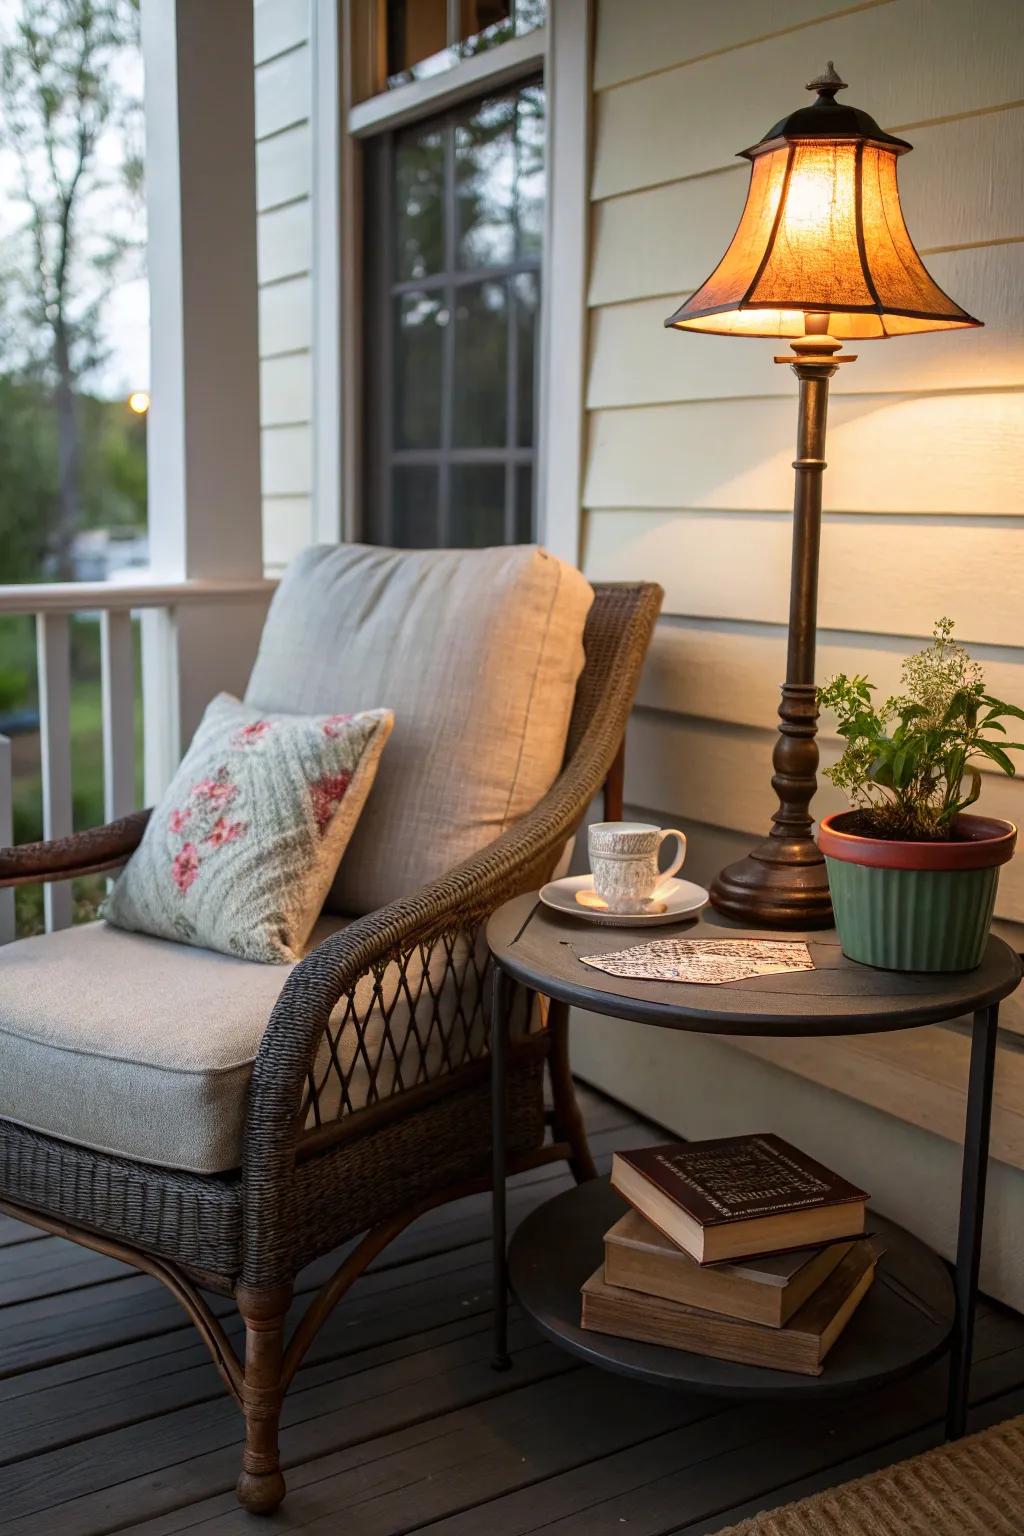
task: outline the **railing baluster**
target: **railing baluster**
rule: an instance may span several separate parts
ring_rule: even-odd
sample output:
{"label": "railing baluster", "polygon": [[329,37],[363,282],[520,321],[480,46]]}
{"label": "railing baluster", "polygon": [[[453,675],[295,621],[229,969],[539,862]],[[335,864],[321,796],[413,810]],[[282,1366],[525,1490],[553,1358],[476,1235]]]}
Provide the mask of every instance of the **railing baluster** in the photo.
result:
{"label": "railing baluster", "polygon": [[[44,836],[48,839],[68,837],[72,830],[71,758],[70,747],[70,640],[68,615],[60,613],[38,613],[37,618],[37,658],[40,708]],[[46,932],[69,926],[72,919],[72,891],[69,882],[49,883],[43,888]]]}
{"label": "railing baluster", "polygon": [[135,662],[131,612],[106,610],[101,613],[101,647],[104,795],[105,816],[108,821],[124,816],[136,808],[135,777]]}
{"label": "railing baluster", "polygon": [[[7,737],[0,735],[0,847],[8,847],[13,844],[12,779],[11,743]],[[0,945],[11,942],[15,937],[15,899],[13,889],[0,890]]]}

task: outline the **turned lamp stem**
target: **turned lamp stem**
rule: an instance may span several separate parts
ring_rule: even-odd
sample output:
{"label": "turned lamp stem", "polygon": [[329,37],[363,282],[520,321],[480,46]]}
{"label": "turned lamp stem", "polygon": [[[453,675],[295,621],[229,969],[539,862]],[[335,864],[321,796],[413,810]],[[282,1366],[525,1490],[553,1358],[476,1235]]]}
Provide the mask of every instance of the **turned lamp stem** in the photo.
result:
{"label": "turned lamp stem", "polygon": [[722,870],[710,887],[715,908],[736,919],[810,928],[830,925],[832,916],[825,866],[813,837],[810,805],[816,792],[818,762],[815,663],[822,490],[829,381],[841,363],[855,361],[854,355],[840,355],[841,343],[828,333],[829,314],[805,313],[805,334],[790,343],[794,356],[775,357],[775,362],[790,364],[799,381],[799,403],[790,597],[786,680],[781,689],[779,736],[774,749],[772,785],[779,799],[770,834],[746,858]]}

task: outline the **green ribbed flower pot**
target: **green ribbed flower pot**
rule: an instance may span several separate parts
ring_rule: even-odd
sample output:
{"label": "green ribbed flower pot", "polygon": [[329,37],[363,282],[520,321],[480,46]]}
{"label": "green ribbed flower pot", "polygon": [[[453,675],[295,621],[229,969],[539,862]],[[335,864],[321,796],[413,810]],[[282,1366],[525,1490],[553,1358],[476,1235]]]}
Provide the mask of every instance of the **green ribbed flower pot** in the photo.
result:
{"label": "green ribbed flower pot", "polygon": [[902,971],[943,972],[971,970],[980,963],[988,936],[1001,864],[1012,856],[1017,830],[1011,823],[977,816],[961,816],[956,823],[956,839],[945,843],[906,843],[863,837],[843,829],[849,813],[825,818],[819,827],[819,845],[825,857],[836,924],[844,955],[853,960],[879,968]]}

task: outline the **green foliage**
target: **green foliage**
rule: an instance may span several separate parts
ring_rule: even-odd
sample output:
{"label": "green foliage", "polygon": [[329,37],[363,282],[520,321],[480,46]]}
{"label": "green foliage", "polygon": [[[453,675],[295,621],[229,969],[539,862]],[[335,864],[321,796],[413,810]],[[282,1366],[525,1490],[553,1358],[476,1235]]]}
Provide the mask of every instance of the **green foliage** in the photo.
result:
{"label": "green foliage", "polygon": [[839,734],[847,744],[841,758],[826,774],[837,787],[846,791],[861,814],[859,828],[870,835],[905,840],[945,840],[952,836],[955,817],[978,799],[982,787],[978,764],[987,759],[1009,776],[1016,772],[1010,752],[1024,751],[1024,743],[1006,740],[1005,718],[1024,720],[1023,709],[992,698],[986,691],[982,669],[953,637],[954,622],[945,617],[937,621],[931,645],[905,660],[901,677],[903,692],[876,706],[871,697],[875,687],[863,676],[836,675],[817,694],[819,706],[836,713]]}
{"label": "green foliage", "polygon": [[[0,577],[0,584],[46,580],[48,555],[52,549],[57,517],[57,436],[53,401],[47,389],[33,380],[16,380],[0,375]],[[77,402],[83,440],[80,466],[81,528],[145,529],[146,524],[146,445],[144,420],[133,415],[122,401],[104,401],[84,394]],[[0,651],[0,671],[7,671],[7,653]],[[1,708],[15,708],[17,701],[5,696]]]}
{"label": "green foliage", "polygon": [[57,484],[56,422],[47,392],[34,383],[17,383],[0,375],[0,583],[39,580],[56,515]]}

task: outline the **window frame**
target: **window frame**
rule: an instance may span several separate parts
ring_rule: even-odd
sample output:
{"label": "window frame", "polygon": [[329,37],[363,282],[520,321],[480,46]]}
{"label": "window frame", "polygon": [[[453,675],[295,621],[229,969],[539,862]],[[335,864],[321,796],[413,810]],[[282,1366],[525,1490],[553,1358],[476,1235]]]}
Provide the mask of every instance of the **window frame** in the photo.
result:
{"label": "window frame", "polygon": [[319,41],[314,106],[314,287],[327,295],[316,311],[333,323],[316,327],[315,362],[318,395],[314,482],[319,537],[358,540],[364,479],[362,462],[364,349],[362,252],[364,245],[363,149],[367,139],[541,73],[547,106],[545,152],[547,192],[541,292],[535,499],[537,540],[573,565],[579,561],[584,439],[593,38],[596,0],[552,0],[546,25],[453,65],[449,70],[358,100],[371,63],[377,0],[314,0],[314,39]]}

